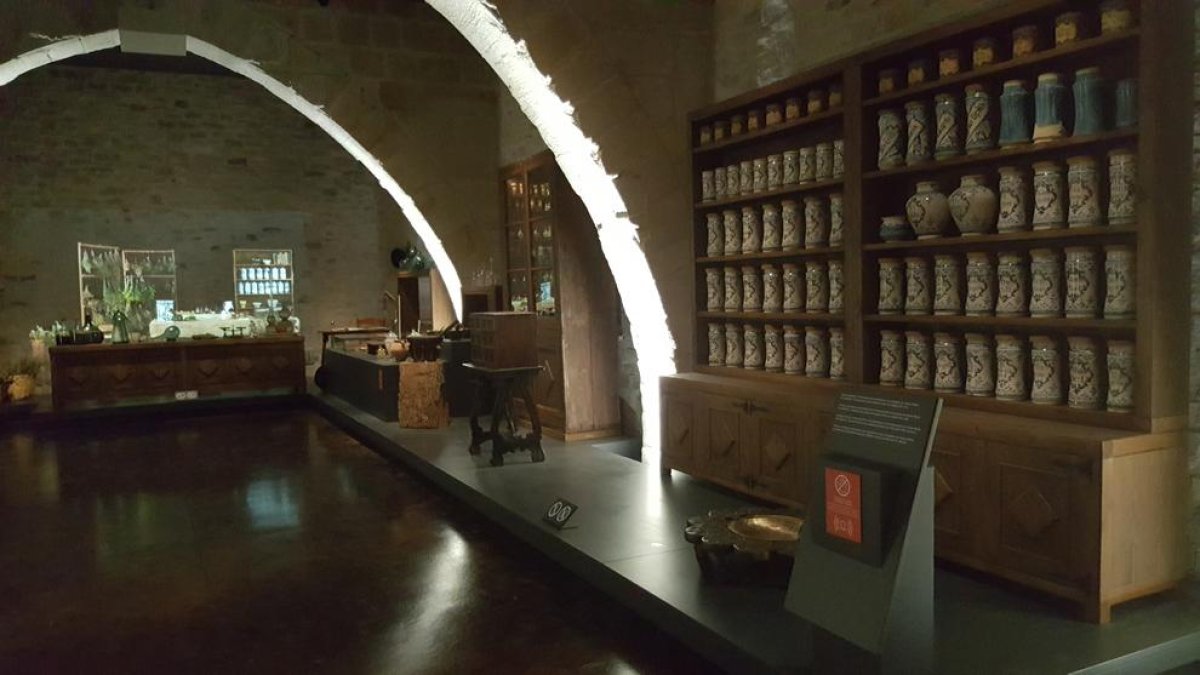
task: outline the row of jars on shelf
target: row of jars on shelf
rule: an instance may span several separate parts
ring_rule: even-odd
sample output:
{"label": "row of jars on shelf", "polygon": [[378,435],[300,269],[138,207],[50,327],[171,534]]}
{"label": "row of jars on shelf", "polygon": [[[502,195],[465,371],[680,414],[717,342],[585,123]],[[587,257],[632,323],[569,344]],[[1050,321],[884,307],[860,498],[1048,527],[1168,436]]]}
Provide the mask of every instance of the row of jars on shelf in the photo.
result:
{"label": "row of jars on shelf", "polygon": [[706,255],[711,256],[747,254],[842,245],[844,233],[844,214],[842,193],[836,192],[825,196],[812,195],[804,198],[803,208],[794,200],[783,200],[780,205],[766,204],[761,207],[744,206],[740,213],[733,209],[724,209],[721,214],[713,213],[706,214]]}
{"label": "row of jars on shelf", "polygon": [[[1081,12],[1074,11],[1059,14],[1055,19],[1054,46],[1060,46],[1074,42],[1092,34],[1092,18]],[[1100,32],[1105,34],[1128,29],[1133,26],[1133,14],[1126,0],[1108,0],[1100,5]],[[1039,51],[1040,29],[1034,23],[1017,27],[1012,33],[1010,52],[1013,58],[1019,58]],[[998,61],[997,41],[990,37],[982,37],[972,43],[972,67],[976,69],[992,65]],[[961,52],[957,49],[949,48],[938,52],[938,78],[944,78],[959,74],[964,68]],[[908,62],[906,79],[908,86],[915,86],[933,79],[932,66],[927,58],[917,58]],[[894,68],[885,68],[879,72],[877,84],[879,94],[887,94],[900,88],[900,72]]]}
{"label": "row of jars on shelf", "polygon": [[959,393],[1015,401],[1031,401],[1036,404],[1059,405],[1065,401],[1072,408],[1092,410],[1104,408],[1114,412],[1130,412],[1133,408],[1134,350],[1132,341],[1107,340],[1106,364],[1101,366],[1101,350],[1095,338],[1080,336],[1067,337],[1067,367],[1064,375],[1060,341],[1048,336],[1033,336],[1028,345],[1022,336],[1002,334],[992,337],[981,333],[967,333],[964,339],[954,334],[939,332],[931,335],[918,331],[885,330],[881,332],[879,383],[885,386],[902,386],[909,389],[932,389],[945,393]]}
{"label": "row of jars on shelf", "polygon": [[905,205],[906,215],[885,216],[882,220],[879,233],[882,240],[889,241],[911,238],[914,233],[918,239],[946,236],[952,219],[962,235],[1049,229],[1133,224],[1136,217],[1136,157],[1131,149],[1115,149],[1108,154],[1107,205],[1101,174],[1095,159],[1087,155],[1068,158],[1065,180],[1061,164],[1053,161],[1033,163],[1032,193],[1027,172],[1017,165],[999,168],[998,197],[985,174],[974,174],[962,177],[960,186],[947,197],[937,181],[921,181]]}
{"label": "row of jars on shelf", "polygon": [[739,136],[746,132],[752,132],[779,124],[785,121],[791,121],[839,107],[842,103],[842,89],[840,83],[831,83],[827,89],[815,88],[809,90],[804,101],[798,96],[786,98],[784,104],[774,103],[765,105],[765,111],[755,108],[749,110],[744,113],[736,113],[727,120],[717,120],[710,124],[701,125],[698,134],[698,141],[701,146]]}
{"label": "row of jars on shelf", "polygon": [[[958,96],[949,92],[935,97],[933,124],[928,103],[922,99],[906,102],[902,118],[899,109],[886,108],[879,111],[877,120],[879,139],[877,162],[880,169],[919,164],[935,159],[942,160],[996,148],[1051,141],[1068,136],[1065,115],[1068,92],[1058,73],[1039,74],[1033,97],[1034,115],[1030,118],[1030,94],[1023,80],[1006,80],[999,98],[999,134],[995,126],[996,112],[991,95],[982,83],[965,87],[965,126]],[[1098,67],[1076,70],[1073,88],[1075,113],[1072,135],[1081,137],[1105,131],[1105,86]],[[1137,121],[1136,78],[1126,78],[1116,84],[1113,124],[1118,129],[1134,127]]]}
{"label": "row of jars on shelf", "polygon": [[842,327],[786,326],[727,323],[708,323],[708,365],[723,366],[838,380],[844,379],[844,333]]}
{"label": "row of jars on shelf", "polygon": [[840,313],[844,311],[844,282],[843,263],[839,258],[826,261],[815,260],[805,263],[774,265],[752,266],[716,268],[706,268],[706,307],[708,311],[743,312],[781,312]]}
{"label": "row of jars on shelf", "polygon": [[878,260],[878,314],[952,315],[1051,318],[1081,318],[1130,319],[1136,315],[1135,249],[1126,245],[1104,246],[1103,281],[1099,275],[1100,257],[1096,249],[1088,247],[1065,247],[1065,256],[1056,249],[1040,248],[1029,251],[1029,260],[1020,252],[1001,252],[995,264],[989,252],[966,253],[965,290],[960,257],[951,254],[935,255],[931,272],[929,261],[924,257],[886,258]]}
{"label": "row of jars on shelf", "polygon": [[786,186],[840,178],[844,175],[844,139],[827,142],[731,164],[701,172],[701,187],[702,201],[712,201],[776,190]]}

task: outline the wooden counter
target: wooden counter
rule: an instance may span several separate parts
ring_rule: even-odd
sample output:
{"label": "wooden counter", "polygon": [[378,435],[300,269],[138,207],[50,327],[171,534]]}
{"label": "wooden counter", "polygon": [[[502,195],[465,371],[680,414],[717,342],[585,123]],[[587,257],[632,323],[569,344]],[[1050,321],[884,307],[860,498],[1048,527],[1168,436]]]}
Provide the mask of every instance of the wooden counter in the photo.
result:
{"label": "wooden counter", "polygon": [[50,348],[54,407],[60,409],[156,402],[181,398],[202,398],[228,395],[302,393],[305,389],[304,342],[301,336],[196,340],[184,339],[174,342],[58,346]]}

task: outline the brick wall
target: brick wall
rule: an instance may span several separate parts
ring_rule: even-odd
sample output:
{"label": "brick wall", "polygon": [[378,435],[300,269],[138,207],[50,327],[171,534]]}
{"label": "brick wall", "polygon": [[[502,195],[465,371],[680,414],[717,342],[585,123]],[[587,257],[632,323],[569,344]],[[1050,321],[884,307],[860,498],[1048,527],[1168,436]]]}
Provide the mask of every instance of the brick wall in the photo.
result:
{"label": "brick wall", "polygon": [[325,133],[256,84],[244,78],[58,66],[38,69],[6,87],[4,116],[0,117],[0,184],[5,188],[0,214],[0,348],[11,358],[32,325],[79,316],[75,255],[77,241],[133,248],[174,248],[177,254],[179,307],[212,306],[232,297],[231,249],[289,247],[296,255],[297,314],[303,322],[310,351],[319,346],[316,329],[362,316],[381,315],[380,291],[387,287],[391,269],[387,254],[395,244],[416,238],[393,203],[370,174]]}

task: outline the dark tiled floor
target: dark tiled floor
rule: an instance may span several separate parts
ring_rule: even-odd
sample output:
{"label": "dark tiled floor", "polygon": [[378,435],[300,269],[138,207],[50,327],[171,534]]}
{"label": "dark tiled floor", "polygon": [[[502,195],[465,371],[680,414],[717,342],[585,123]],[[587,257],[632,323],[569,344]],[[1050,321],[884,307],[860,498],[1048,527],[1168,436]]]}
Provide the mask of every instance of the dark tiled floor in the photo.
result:
{"label": "dark tiled floor", "polygon": [[80,430],[0,434],[0,673],[51,672],[624,673],[704,672],[704,666],[674,645],[440,495],[387,463],[311,412],[262,412],[249,415],[111,423]]}

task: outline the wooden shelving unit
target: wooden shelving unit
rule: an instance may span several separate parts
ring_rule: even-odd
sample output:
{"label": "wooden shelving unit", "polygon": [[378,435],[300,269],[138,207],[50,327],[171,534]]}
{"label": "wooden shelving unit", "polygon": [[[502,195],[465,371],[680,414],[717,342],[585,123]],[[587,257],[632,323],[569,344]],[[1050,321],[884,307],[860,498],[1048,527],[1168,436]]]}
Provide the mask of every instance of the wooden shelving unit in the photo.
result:
{"label": "wooden shelving unit", "polygon": [[[1073,335],[1097,338],[1102,361],[1107,340],[1132,341],[1135,349],[1134,405],[1131,412],[1083,409],[932,390],[912,390],[914,396],[941,396],[947,403],[933,457],[939,478],[937,551],[940,556],[1075,601],[1089,620],[1106,621],[1112,604],[1169,587],[1186,573],[1183,462],[1187,372],[1179,364],[1186,358],[1189,251],[1190,178],[1192,18],[1187,3],[1132,2],[1135,27],[1101,35],[1098,1],[1018,0],[993,10],[844,59],[690,114],[693,161],[696,373],[663,378],[663,464],[778,502],[804,504],[811,478],[811,463],[830,424],[834,397],[843,390],[896,391],[879,385],[880,330],[1051,336],[1061,343]],[[1136,258],[1136,317],[1128,319],[879,314],[877,265],[880,258],[1011,251],[1111,244],[1132,245]],[[1139,89],[1138,126],[1064,138],[878,170],[877,112],[919,99],[931,105],[937,93],[963,94],[965,85],[983,83],[997,110],[1003,81],[1022,78],[1031,86],[1041,72],[1059,72],[1069,89],[1076,69],[1098,65],[1106,82],[1136,76]],[[919,180],[938,180],[948,196],[963,175],[983,173],[996,191],[998,167],[1085,155],[1095,157],[1104,193],[1108,174],[1107,151],[1126,147],[1137,153],[1137,225],[1032,230],[904,241],[881,241],[878,232],[881,217],[900,213]],[[840,314],[705,312],[707,268],[815,258],[843,261],[845,312]],[[708,256],[705,216],[734,205],[759,206],[799,194],[826,194],[842,192],[845,236],[841,247]],[[708,325],[746,322],[795,327],[841,325],[845,379],[838,381],[708,364]],[[701,171],[843,138],[845,174],[838,179],[701,202]],[[844,92],[840,108],[699,147],[700,127],[833,85]],[[938,53],[957,48],[965,59],[964,72],[879,95],[876,84],[879,72],[923,57],[937,67]],[[1087,32],[1075,42],[1053,47],[1055,16],[1067,11],[1083,11]],[[1036,24],[1042,40],[1039,52],[1013,59],[1007,50],[1014,27]],[[999,54],[995,64],[970,70],[971,44],[983,36],[997,40]],[[754,401],[757,414],[739,412],[744,401]],[[1066,346],[1060,348],[1061,368],[1069,367]],[[1160,495],[1152,504],[1136,495],[1148,492]]]}

